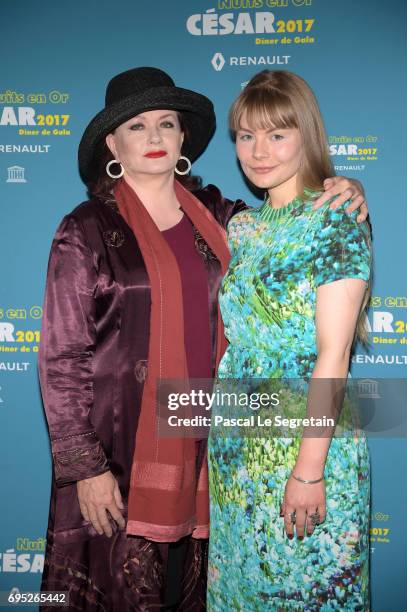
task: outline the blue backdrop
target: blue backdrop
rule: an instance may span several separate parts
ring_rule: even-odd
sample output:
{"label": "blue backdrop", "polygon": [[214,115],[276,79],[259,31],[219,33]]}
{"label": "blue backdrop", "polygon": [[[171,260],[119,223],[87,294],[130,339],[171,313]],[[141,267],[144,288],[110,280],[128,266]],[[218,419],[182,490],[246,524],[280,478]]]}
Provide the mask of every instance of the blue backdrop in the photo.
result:
{"label": "blue backdrop", "polygon": [[[0,333],[0,451],[2,490],[0,517],[0,592],[16,587],[21,591],[38,589],[42,569],[50,480],[49,446],[37,381],[36,362],[47,259],[52,236],[62,216],[86,197],[77,171],[76,156],[79,139],[89,120],[103,107],[105,85],[111,76],[136,65],[157,65],[170,73],[178,85],[204,92],[214,101],[218,120],[217,133],[193,171],[206,181],[216,183],[228,197],[244,197],[249,203],[258,204],[241,178],[227,128],[227,114],[231,102],[254,73],[265,68],[286,68],[303,76],[315,90],[325,117],[331,152],[338,173],[361,179],[366,188],[374,231],[375,271],[372,302],[369,316],[371,346],[368,352],[357,348],[352,369],[356,377],[396,379],[406,377],[407,351],[407,296],[403,250],[407,221],[404,179],[407,87],[405,76],[407,6],[403,0],[354,2],[350,0],[190,0],[137,2],[133,0],[93,0],[64,2],[47,0],[37,3],[26,0],[2,6],[0,108],[0,183],[2,202]],[[405,479],[406,439],[370,439],[373,475],[372,540],[372,587],[374,612],[403,609],[405,574],[405,513],[407,506]]]}

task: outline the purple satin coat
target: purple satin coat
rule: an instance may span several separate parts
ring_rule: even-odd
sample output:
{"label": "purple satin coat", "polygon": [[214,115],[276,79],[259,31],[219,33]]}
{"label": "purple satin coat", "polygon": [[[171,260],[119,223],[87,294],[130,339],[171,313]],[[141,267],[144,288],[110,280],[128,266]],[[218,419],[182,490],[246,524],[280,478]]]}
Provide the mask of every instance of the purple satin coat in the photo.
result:
{"label": "purple satin coat", "polygon": [[[51,442],[54,465],[48,532],[47,558],[51,555],[54,547],[82,543],[101,536],[81,517],[76,490],[76,481],[98,475],[110,469],[118,481],[123,500],[127,504],[131,465],[144,381],[147,373],[150,317],[150,286],[144,262],[134,234],[120,214],[114,201],[105,202],[95,199],[82,204],[64,218],[57,231],[51,250],[48,271],[39,361],[41,386]],[[220,264],[199,235],[195,244],[205,260],[208,273],[212,352],[214,358],[216,335],[217,309],[217,294],[221,278]],[[224,228],[232,216],[245,208],[244,202],[225,200],[215,186],[211,185],[194,193]]]}

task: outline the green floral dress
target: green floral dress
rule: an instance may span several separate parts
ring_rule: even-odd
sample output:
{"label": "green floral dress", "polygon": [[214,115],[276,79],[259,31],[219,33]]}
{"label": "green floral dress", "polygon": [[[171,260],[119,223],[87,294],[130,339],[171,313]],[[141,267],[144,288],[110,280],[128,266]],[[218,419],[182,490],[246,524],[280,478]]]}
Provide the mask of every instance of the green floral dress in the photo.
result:
{"label": "green floral dress", "polygon": [[[317,526],[313,535],[301,541],[286,538],[279,512],[286,482],[296,460],[300,438],[267,437],[257,438],[221,436],[214,433],[212,428],[209,443],[211,514],[208,590],[208,610],[215,612],[238,611],[292,611],[369,610],[369,456],[365,437],[333,437],[326,464],[327,517],[325,523]],[[232,259],[220,291],[220,304],[229,346],[220,364],[218,379],[257,379],[262,378],[309,379],[317,358],[315,322],[316,287],[344,278],[358,278],[368,281],[370,274],[370,238],[366,224],[357,225],[354,215],[346,215],[344,206],[335,211],[326,206],[314,211],[311,203],[315,194],[308,192],[309,202],[297,198],[283,209],[272,209],[266,202],[261,208],[244,211],[233,217],[228,226],[228,238]],[[306,393],[304,397],[304,417],[306,409]]]}

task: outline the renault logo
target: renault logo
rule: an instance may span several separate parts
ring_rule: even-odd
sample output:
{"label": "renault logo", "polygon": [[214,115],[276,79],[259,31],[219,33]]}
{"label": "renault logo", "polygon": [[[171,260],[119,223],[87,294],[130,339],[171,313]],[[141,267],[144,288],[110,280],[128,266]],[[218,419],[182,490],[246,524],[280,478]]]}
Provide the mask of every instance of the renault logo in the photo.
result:
{"label": "renault logo", "polygon": [[225,64],[225,60],[223,54],[218,52],[216,53],[215,53],[211,61],[213,68],[217,71],[221,71]]}

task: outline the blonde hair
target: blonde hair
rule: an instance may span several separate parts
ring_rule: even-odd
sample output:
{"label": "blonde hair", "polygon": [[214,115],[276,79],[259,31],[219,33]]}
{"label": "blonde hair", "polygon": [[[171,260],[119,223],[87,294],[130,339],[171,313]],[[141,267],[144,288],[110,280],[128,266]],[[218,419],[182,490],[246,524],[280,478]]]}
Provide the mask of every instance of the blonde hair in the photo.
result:
{"label": "blonde hair", "polygon": [[301,135],[303,146],[303,158],[299,172],[302,187],[317,191],[321,189],[325,179],[334,175],[334,170],[328,152],[327,138],[321,114],[316,98],[308,84],[300,77],[293,73],[286,71],[276,71],[264,70],[253,77],[235,101],[230,110],[229,121],[231,131],[235,134],[241,127],[241,121],[244,114],[249,127],[254,129],[287,128],[297,128]]}
{"label": "blonde hair", "polygon": [[[317,191],[323,189],[323,183],[326,178],[334,176],[334,169],[329,155],[326,132],[318,103],[313,92],[307,83],[300,76],[288,71],[276,71],[265,70],[253,76],[230,108],[229,121],[230,128],[234,136],[240,128],[243,115],[250,129],[291,128],[297,128],[301,134],[303,149],[303,157],[299,171],[300,182],[302,190],[307,189]],[[356,328],[356,336],[365,346],[367,343],[367,334],[365,316],[370,296],[371,283],[369,282],[360,311]]]}

